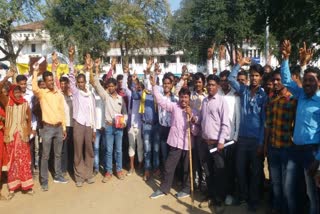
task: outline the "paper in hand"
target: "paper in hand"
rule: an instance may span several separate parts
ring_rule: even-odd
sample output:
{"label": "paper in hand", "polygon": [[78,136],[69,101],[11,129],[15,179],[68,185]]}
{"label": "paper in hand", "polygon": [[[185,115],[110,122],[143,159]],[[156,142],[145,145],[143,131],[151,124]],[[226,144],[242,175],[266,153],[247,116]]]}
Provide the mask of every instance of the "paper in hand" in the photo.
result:
{"label": "paper in hand", "polygon": [[[235,143],[234,141],[230,141],[226,143],[225,142],[224,147],[227,147]],[[213,148],[209,150],[211,154],[212,153],[215,152],[219,149],[215,148]]]}

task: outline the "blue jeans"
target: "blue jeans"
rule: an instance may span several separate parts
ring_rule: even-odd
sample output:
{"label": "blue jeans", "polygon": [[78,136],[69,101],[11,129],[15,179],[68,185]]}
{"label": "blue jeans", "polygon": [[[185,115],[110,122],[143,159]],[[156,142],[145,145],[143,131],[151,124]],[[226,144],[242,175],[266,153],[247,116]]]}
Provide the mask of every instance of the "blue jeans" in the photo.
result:
{"label": "blue jeans", "polygon": [[288,148],[276,148],[270,145],[268,148],[268,160],[270,172],[271,180],[272,187],[273,197],[272,203],[273,209],[280,213],[287,213],[287,201],[285,195],[286,190],[285,189],[285,184],[286,174],[288,159]]}
{"label": "blue jeans", "polygon": [[[143,132],[144,152],[144,158],[145,162],[144,166],[145,170],[158,169],[159,167],[159,152],[160,142],[159,129],[159,125],[152,125],[143,123]],[[152,161],[152,166],[151,163],[151,159]]]}
{"label": "blue jeans", "polygon": [[115,151],[116,171],[118,172],[122,170],[122,143],[123,129],[118,129],[112,126],[110,126],[106,125],[105,130],[105,136],[104,134],[105,139],[104,139],[106,151],[105,154],[105,171],[111,174],[112,174],[112,166],[113,157],[112,159],[113,151],[113,147],[115,143]]}
{"label": "blue jeans", "polygon": [[301,190],[298,188],[301,187],[301,182],[299,182],[300,175],[304,175],[307,193],[310,202],[309,213],[312,214],[319,214],[320,211],[319,206],[319,197],[316,186],[314,178],[308,175],[307,171],[311,164],[314,160],[313,152],[317,149],[311,147],[305,146],[292,146],[288,151],[288,155],[287,174],[285,183],[286,195],[288,202],[288,208],[290,214],[299,213],[300,208],[304,206],[303,195],[301,198]]}
{"label": "blue jeans", "polygon": [[103,131],[101,129],[97,129],[96,132],[96,136],[94,144],[94,171],[99,171],[99,162],[100,152],[99,154],[100,148],[100,142],[103,137]]}
{"label": "blue jeans", "polygon": [[[260,197],[260,193],[259,188],[261,184],[263,171],[263,157],[258,155],[257,156],[258,143],[258,139],[243,137],[239,137],[239,139],[236,148],[236,168],[237,178],[239,182],[240,199],[248,201],[250,205],[257,205]],[[249,174],[247,173],[249,168],[250,170]]]}

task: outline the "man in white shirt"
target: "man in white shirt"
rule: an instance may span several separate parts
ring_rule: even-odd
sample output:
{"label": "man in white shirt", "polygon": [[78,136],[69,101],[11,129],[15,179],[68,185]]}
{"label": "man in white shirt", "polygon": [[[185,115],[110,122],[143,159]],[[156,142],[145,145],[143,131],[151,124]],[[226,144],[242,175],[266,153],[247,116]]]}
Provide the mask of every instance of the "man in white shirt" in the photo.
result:
{"label": "man in white shirt", "polygon": [[[240,123],[240,98],[236,94],[235,90],[229,85],[228,77],[231,71],[225,70],[220,73],[220,88],[219,93],[224,97],[228,105],[229,109],[229,119],[231,128],[230,133],[229,139],[227,141],[233,141],[237,142],[238,138],[239,129]],[[236,145],[234,144],[224,149],[225,155],[225,161],[227,172],[227,176],[226,178],[228,181],[227,198],[226,196],[225,204],[230,205],[233,203],[233,199],[232,195],[234,194],[235,190],[235,149]]]}

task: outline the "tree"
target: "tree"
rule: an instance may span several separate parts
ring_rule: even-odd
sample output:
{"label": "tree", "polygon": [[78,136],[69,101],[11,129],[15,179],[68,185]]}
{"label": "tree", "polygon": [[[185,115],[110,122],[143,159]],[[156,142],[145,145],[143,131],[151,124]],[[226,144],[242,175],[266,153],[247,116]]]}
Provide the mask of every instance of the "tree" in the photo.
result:
{"label": "tree", "polygon": [[167,23],[171,16],[167,0],[120,0],[118,1],[113,1],[109,11],[111,18],[109,27],[111,31],[111,40],[119,42],[121,50],[121,55],[127,61],[129,56],[133,54],[133,52],[143,47],[153,47],[166,40],[167,36]]}
{"label": "tree", "polygon": [[50,33],[53,45],[61,52],[66,52],[68,45],[76,45],[80,57],[86,52],[90,52],[95,56],[99,56],[103,55],[108,47],[106,25],[109,20],[108,12],[110,5],[110,0],[71,0],[67,1],[61,0],[47,0],[47,9],[44,13],[45,17],[45,25]]}
{"label": "tree", "polygon": [[20,43],[17,50],[14,49],[12,38],[12,34],[15,28],[14,25],[15,23],[24,22],[29,22],[33,20],[39,18],[34,14],[38,14],[37,10],[41,0],[13,0],[9,1],[5,0],[0,0],[0,6],[1,10],[0,17],[0,39],[2,39],[4,45],[0,47],[0,51],[4,54],[4,58],[0,58],[0,61],[9,61],[12,65],[16,64],[16,60],[25,43],[28,41],[28,37],[24,41]]}
{"label": "tree", "polygon": [[264,5],[265,3],[267,9],[264,15],[264,20],[266,17],[270,17],[269,21],[270,25],[270,30],[276,38],[280,45],[284,39],[290,39],[292,46],[292,53],[290,59],[296,62],[298,59],[298,51],[304,41],[306,41],[308,45],[312,45],[314,43],[319,44],[320,40],[319,34],[320,32],[320,1],[316,0],[298,0],[294,1],[286,0],[260,0]]}
{"label": "tree", "polygon": [[173,45],[173,50],[177,50],[182,49],[191,62],[197,63],[206,60],[206,49],[214,44],[218,45],[224,43],[231,58],[231,64],[233,61],[233,50],[241,47],[244,40],[253,38],[254,35],[263,33],[263,26],[260,26],[260,30],[254,32],[255,20],[257,16],[257,2],[254,0],[205,0],[201,1],[191,0],[182,0],[181,7],[174,15],[170,40],[170,44]]}

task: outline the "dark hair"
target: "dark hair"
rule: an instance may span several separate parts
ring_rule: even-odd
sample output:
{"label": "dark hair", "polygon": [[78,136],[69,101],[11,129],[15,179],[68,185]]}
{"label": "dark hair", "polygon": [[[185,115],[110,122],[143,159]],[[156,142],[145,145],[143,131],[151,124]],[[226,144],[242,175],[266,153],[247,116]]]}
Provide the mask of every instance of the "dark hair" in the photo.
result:
{"label": "dark hair", "polygon": [[82,78],[85,80],[83,81],[86,81],[86,77],[85,74],[81,73],[79,73],[76,78],[77,80],[77,81]]}
{"label": "dark hair", "polygon": [[300,79],[302,78],[300,77],[301,71],[301,66],[299,65],[294,65],[296,66],[292,66],[290,69],[290,71],[291,75],[295,75],[296,76]]}
{"label": "dark hair", "polygon": [[281,75],[280,68],[276,68],[271,74],[273,78],[274,76],[275,75]]}
{"label": "dark hair", "polygon": [[263,67],[259,64],[254,64],[250,66],[249,70],[250,74],[251,72],[255,72],[259,73],[260,76],[263,76],[264,72],[264,71]]}
{"label": "dark hair", "polygon": [[44,71],[46,72],[43,72],[42,77],[43,80],[45,81],[47,77],[51,77],[49,76],[53,77],[53,73],[48,71]]}
{"label": "dark hair", "polygon": [[107,74],[105,74],[102,76],[102,80],[105,81],[106,81]]}
{"label": "dark hair", "polygon": [[274,72],[270,73],[266,73],[263,75],[263,79],[262,80],[263,84],[262,85],[266,84],[268,82],[273,81],[273,76]]}
{"label": "dark hair", "polygon": [[22,91],[21,87],[18,85],[15,86],[13,91]]}
{"label": "dark hair", "polygon": [[106,83],[106,87],[107,86],[110,84],[112,84],[116,86],[117,84],[117,80],[113,78],[109,78]]}
{"label": "dark hair", "polygon": [[225,70],[221,72],[219,76],[220,78],[224,77],[228,78],[230,74],[230,71],[229,70]]}
{"label": "dark hair", "polygon": [[304,74],[311,73],[313,73],[317,75],[318,82],[320,79],[320,69],[316,67],[311,66],[307,68],[304,72]]}
{"label": "dark hair", "polygon": [[210,83],[208,82],[212,80],[215,81],[218,85],[220,83],[220,79],[217,75],[211,74],[207,77],[207,83]]}
{"label": "dark hair", "polygon": [[199,72],[198,72],[194,74],[193,79],[195,81],[199,80],[200,78],[205,86],[205,75],[203,73]]}
{"label": "dark hair", "polygon": [[247,80],[248,78],[248,76],[246,71],[242,70],[243,71],[238,72],[237,76],[243,75],[243,77],[244,75]]}
{"label": "dark hair", "polygon": [[181,89],[178,94],[180,98],[181,95],[188,95],[190,98],[191,94],[191,93],[189,89],[187,88],[181,88]]}
{"label": "dark hair", "polygon": [[273,67],[272,69],[271,65],[267,64],[263,67],[265,71],[266,68],[269,68],[270,69],[270,73],[273,72]]}
{"label": "dark hair", "polygon": [[117,80],[118,81],[123,80],[123,76],[124,75],[121,74],[117,75],[116,81]]}
{"label": "dark hair", "polygon": [[173,78],[174,81],[174,74],[172,72],[168,72],[167,74],[166,72],[164,76],[168,76],[169,78]]}
{"label": "dark hair", "polygon": [[18,83],[22,81],[27,81],[27,77],[24,75],[17,75],[16,80],[17,84]]}
{"label": "dark hair", "polygon": [[38,86],[43,82],[45,82],[41,79],[39,80],[38,81]]}
{"label": "dark hair", "polygon": [[68,84],[69,83],[69,79],[67,78],[68,77],[62,76],[59,81],[61,82],[59,83],[64,82]]}
{"label": "dark hair", "polygon": [[169,77],[171,76],[165,75],[164,74],[162,81],[163,84],[166,79],[170,81],[171,84],[173,82],[171,78]]}

